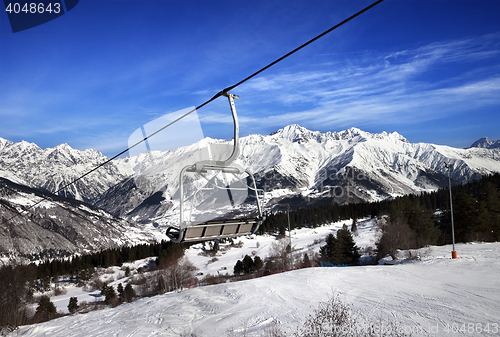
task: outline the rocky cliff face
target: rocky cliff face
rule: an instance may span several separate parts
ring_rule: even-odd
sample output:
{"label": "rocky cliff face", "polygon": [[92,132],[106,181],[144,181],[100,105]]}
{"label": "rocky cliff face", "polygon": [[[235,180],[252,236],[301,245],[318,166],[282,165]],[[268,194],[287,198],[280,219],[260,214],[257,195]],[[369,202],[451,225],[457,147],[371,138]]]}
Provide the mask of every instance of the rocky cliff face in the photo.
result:
{"label": "rocky cliff face", "polygon": [[0,256],[5,258],[19,256],[23,256],[33,259],[53,257],[76,253],[81,253],[122,246],[150,242],[154,240],[151,235],[122,219],[117,218],[105,211],[94,206],[73,199],[58,196],[14,183],[4,178],[0,178]]}

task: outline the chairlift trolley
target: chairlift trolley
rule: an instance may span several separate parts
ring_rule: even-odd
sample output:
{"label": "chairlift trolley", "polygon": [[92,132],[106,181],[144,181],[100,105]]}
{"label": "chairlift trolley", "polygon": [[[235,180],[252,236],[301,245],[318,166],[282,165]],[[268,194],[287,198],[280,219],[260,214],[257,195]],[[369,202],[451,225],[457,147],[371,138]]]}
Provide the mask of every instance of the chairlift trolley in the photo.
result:
{"label": "chairlift trolley", "polygon": [[[228,98],[233,119],[234,127],[234,133],[232,154],[225,161],[207,160],[197,162],[192,165],[185,166],[180,173],[180,203],[179,207],[180,211],[180,224],[178,228],[172,226],[167,229],[166,234],[173,242],[188,242],[220,239],[254,234],[257,230],[264,220],[255,179],[252,173],[233,163],[239,154],[239,125],[234,102],[240,98],[236,95],[225,92],[222,94]],[[258,216],[248,218],[228,219],[204,221],[193,221],[184,219],[185,208],[184,191],[184,184],[183,179],[186,173],[196,173],[205,178],[210,184],[210,180],[205,175],[211,171],[217,171],[223,174],[233,174],[235,177],[239,174],[246,173],[250,178],[253,187],[243,184],[245,188],[236,188],[236,190],[250,190],[254,192],[257,206]],[[235,188],[230,186],[224,187],[216,187],[227,190],[230,197]]]}

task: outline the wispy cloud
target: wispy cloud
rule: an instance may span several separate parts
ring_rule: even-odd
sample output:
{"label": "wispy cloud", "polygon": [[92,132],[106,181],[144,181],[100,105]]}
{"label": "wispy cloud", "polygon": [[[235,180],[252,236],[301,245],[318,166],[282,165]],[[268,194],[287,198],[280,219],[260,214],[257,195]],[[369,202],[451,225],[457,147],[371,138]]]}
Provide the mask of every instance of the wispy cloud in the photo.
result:
{"label": "wispy cloud", "polygon": [[[412,49],[377,55],[371,52],[369,57],[350,58],[348,63],[338,61],[329,65],[311,65],[312,70],[292,73],[281,73],[257,78],[242,86],[241,91],[247,102],[255,102],[241,105],[243,111],[241,119],[242,124],[261,123],[268,125],[283,126],[284,124],[305,122],[320,125],[355,125],[361,122],[388,122],[404,124],[435,119],[476,108],[494,106],[500,106],[500,58],[500,33],[473,38],[435,43]],[[218,115],[213,115],[205,122],[232,122]]]}

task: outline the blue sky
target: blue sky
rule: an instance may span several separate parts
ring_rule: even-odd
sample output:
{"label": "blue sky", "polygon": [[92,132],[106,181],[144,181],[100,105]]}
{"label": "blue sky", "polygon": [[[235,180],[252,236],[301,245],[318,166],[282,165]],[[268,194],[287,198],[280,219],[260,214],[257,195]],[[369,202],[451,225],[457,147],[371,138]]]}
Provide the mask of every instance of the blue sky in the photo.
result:
{"label": "blue sky", "polygon": [[[95,148],[110,157],[126,148],[128,138],[137,128],[168,113],[201,104],[223,88],[230,86],[373,2],[358,0],[208,0],[132,1],[82,0],[73,10],[57,19],[37,27],[13,34],[5,12],[0,13],[0,137],[14,141],[26,140],[46,149],[65,142],[77,149]],[[242,98],[236,102],[242,136],[254,133],[268,134],[289,124],[296,123],[312,130],[340,131],[354,126],[369,132],[397,131],[413,142],[427,142],[465,148],[481,137],[500,139],[500,1],[490,0],[386,0],[379,5],[234,90]],[[220,98],[198,111],[204,134],[216,138],[231,138],[232,128],[227,100]]]}

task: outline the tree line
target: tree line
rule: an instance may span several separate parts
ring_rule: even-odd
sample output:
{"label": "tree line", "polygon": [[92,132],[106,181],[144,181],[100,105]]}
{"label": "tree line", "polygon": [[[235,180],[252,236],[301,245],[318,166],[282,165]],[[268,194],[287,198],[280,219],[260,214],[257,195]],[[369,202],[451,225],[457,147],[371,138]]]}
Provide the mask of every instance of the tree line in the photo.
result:
{"label": "tree line", "polygon": [[[303,227],[308,227],[312,228],[340,220],[357,219],[369,217],[373,218],[387,215],[394,222],[407,225],[412,233],[413,247],[437,244],[442,245],[452,243],[449,189],[445,188],[432,192],[424,192],[420,194],[411,194],[377,202],[368,202],[342,205],[326,200],[324,204],[309,208],[300,208],[289,211],[290,229],[299,229]],[[455,242],[480,241],[498,241],[500,237],[500,174],[496,173],[468,183],[463,185],[452,186],[455,234]],[[266,214],[266,219],[259,229],[260,233],[276,233],[284,235],[288,228],[287,211],[280,211]]]}

